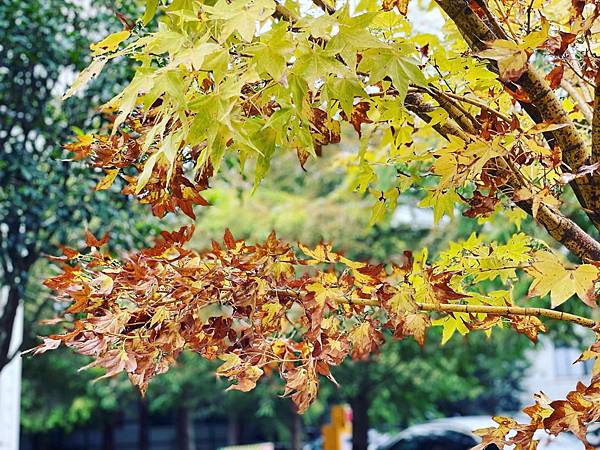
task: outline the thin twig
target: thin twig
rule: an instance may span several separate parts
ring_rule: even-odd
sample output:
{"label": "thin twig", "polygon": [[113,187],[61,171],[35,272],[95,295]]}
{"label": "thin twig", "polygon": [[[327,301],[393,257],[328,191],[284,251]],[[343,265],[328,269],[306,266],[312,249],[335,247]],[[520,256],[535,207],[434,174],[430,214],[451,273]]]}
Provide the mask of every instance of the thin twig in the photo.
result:
{"label": "thin twig", "polygon": [[570,82],[563,78],[561,81],[560,85],[567,93],[576,103],[578,105],[579,109],[586,119],[588,123],[592,124],[592,118],[593,114],[592,110],[580,93],[577,90]]}
{"label": "thin twig", "polygon": [[335,7],[332,6],[322,0],[312,0],[312,3],[319,7],[321,9],[325,12],[330,15],[334,14],[336,11]]}

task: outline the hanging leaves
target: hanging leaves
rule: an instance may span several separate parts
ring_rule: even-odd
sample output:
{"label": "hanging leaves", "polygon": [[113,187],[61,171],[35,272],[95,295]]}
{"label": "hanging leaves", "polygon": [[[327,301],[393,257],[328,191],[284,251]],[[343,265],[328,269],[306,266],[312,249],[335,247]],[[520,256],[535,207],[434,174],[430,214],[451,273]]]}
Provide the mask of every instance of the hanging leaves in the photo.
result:
{"label": "hanging leaves", "polygon": [[[196,252],[185,247],[194,230],[185,227],[175,232],[163,232],[160,240],[152,247],[130,255],[122,261],[115,260],[103,250],[109,238],[99,240],[88,232],[86,241],[90,251],[83,253],[65,248],[65,257],[56,259],[62,264],[63,273],[46,281],[45,285],[57,292],[61,300],[69,302],[71,326],[65,333],[48,337],[34,352],[41,353],[55,348],[61,343],[95,359],[91,365],[106,368],[106,377],[124,371],[143,392],[151,378],[167,370],[186,347],[208,359],[221,358],[224,362],[216,373],[233,381],[232,389],[247,391],[254,387],[266,368],[276,368],[286,383],[286,390],[302,412],[315,397],[318,384],[317,374],[330,377],[330,367],[340,364],[347,356],[361,360],[377,352],[384,341],[384,331],[389,328],[396,339],[413,337],[423,346],[431,320],[422,310],[424,299],[429,306],[460,302],[495,305],[496,298],[456,291],[456,274],[450,260],[443,258],[438,265],[430,266],[409,256],[406,265],[388,268],[350,260],[323,243],[314,247],[298,246],[307,257],[299,258],[292,247],[271,234],[265,242],[253,245],[235,239],[229,231],[225,232],[223,247],[215,242],[207,252]],[[498,247],[495,255],[498,272],[516,263],[508,250],[519,245],[515,242]],[[533,338],[544,326],[536,319],[515,321],[515,328]],[[462,326],[478,323],[486,314],[459,314]],[[334,269],[339,265],[346,267],[341,273]],[[489,258],[489,252],[480,256]]]}

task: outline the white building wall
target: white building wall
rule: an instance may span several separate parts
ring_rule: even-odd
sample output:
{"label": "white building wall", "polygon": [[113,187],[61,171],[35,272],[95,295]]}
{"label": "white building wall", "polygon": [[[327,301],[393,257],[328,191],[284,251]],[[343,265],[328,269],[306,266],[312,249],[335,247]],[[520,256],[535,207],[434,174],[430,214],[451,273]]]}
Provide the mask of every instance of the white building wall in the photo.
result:
{"label": "white building wall", "polygon": [[569,391],[574,390],[578,381],[589,382],[590,376],[583,363],[574,364],[581,352],[574,348],[556,347],[550,339],[542,337],[536,346],[528,355],[532,364],[524,381],[523,405],[529,405],[533,403],[532,395],[537,392],[542,391],[552,399],[564,399]]}
{"label": "white building wall", "polygon": [[[20,400],[21,380],[21,357],[17,356],[13,361],[0,372],[0,450],[19,450],[19,445]],[[11,352],[18,348],[21,344],[23,333],[23,310],[21,305],[18,311],[15,320],[13,333],[11,343]],[[7,289],[0,289],[0,310],[6,301]]]}

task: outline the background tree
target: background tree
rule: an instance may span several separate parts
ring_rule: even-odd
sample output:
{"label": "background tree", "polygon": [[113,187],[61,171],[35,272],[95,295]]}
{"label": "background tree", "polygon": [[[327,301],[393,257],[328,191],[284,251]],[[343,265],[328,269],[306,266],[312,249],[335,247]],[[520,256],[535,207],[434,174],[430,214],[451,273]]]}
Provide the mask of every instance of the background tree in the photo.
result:
{"label": "background tree", "polygon": [[[98,127],[101,123],[91,104],[75,98],[61,105],[59,98],[69,74],[81,69],[89,60],[85,49],[93,36],[119,23],[111,10],[98,5],[85,16],[82,6],[71,1],[54,0],[46,2],[7,1],[0,4],[0,27],[8,32],[0,48],[0,169],[3,175],[0,181],[0,286],[7,287],[7,298],[0,315],[0,371],[16,354],[8,354],[15,315],[18,307],[26,296],[32,268],[44,254],[55,254],[60,244],[67,245],[83,237],[83,225],[101,229],[117,228],[115,245],[131,247],[135,242],[142,242],[147,231],[129,225],[134,214],[128,199],[113,192],[94,192],[94,186],[99,177],[90,173],[85,164],[69,162],[62,146],[74,135],[73,127]],[[115,89],[127,76],[126,64],[122,70],[105,77],[89,89],[86,99],[96,103]],[[118,228],[132,230],[131,234],[118,232]]]}
{"label": "background tree", "polygon": [[[0,3],[0,29],[10,30],[0,46],[0,160],[0,285],[7,288],[6,303],[0,305],[0,370],[20,352],[8,353],[16,312],[20,304],[25,304],[25,334],[21,348],[32,347],[37,336],[49,329],[36,324],[37,320],[54,318],[59,311],[49,299],[47,290],[40,288],[39,281],[49,274],[49,266],[43,256],[56,253],[61,245],[77,245],[85,238],[84,227],[93,228],[97,233],[112,232],[114,249],[130,248],[141,244],[153,234],[152,221],[139,222],[140,208],[118,192],[117,184],[110,190],[94,192],[94,186],[102,178],[83,162],[72,162],[63,147],[79,131],[77,127],[100,128],[107,120],[92,107],[111,95],[131,74],[130,66],[124,63],[119,70],[101,77],[79,98],[62,103],[59,99],[71,77],[89,63],[88,43],[100,33],[122,26],[113,8],[119,8],[122,14],[136,14],[134,4],[98,3],[87,9],[80,2],[54,0],[29,2],[9,1]],[[70,360],[59,354],[44,361],[26,358],[23,363],[22,430],[37,433],[59,428],[69,431],[75,426],[96,421],[103,424],[104,448],[113,448],[115,413],[126,399],[137,399],[124,380],[92,385],[90,381],[99,376],[97,370],[65,383],[65,375],[85,364],[85,358]]]}

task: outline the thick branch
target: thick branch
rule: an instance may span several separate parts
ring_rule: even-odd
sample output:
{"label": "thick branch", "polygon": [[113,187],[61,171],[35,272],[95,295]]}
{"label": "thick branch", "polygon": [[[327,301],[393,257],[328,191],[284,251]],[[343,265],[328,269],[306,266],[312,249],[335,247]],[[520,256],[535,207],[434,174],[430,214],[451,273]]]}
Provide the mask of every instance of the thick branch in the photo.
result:
{"label": "thick branch", "polygon": [[[522,105],[536,123],[540,120],[567,125],[551,133],[563,152],[563,160],[573,172],[588,161],[588,151],[584,140],[572,122],[558,99],[542,76],[531,65],[517,82],[528,95],[531,102]],[[471,9],[467,1],[463,0],[435,0],[438,4],[454,22],[467,42],[474,51],[480,51],[486,48],[488,43],[498,38],[506,39],[506,33],[498,37]],[[570,183],[580,203],[594,224],[600,231],[600,175],[593,174],[575,179]]]}
{"label": "thick branch", "polygon": [[[435,108],[434,106],[423,101],[421,95],[417,94],[408,94],[405,99],[405,107],[427,123],[430,123],[432,119],[429,115]],[[471,140],[468,134],[461,129],[453,120],[449,120],[443,123],[438,123],[432,126],[441,136],[447,139],[450,134],[458,137],[467,142]]]}
{"label": "thick branch", "polygon": [[468,133],[473,135],[477,134],[476,126],[477,122],[467,110],[465,109],[453,99],[442,92],[437,90],[428,90],[428,92],[461,128]]}
{"label": "thick branch", "polygon": [[[575,255],[584,260],[600,260],[600,244],[570,219],[564,216],[560,212],[542,204],[539,208],[535,218],[547,231],[553,238],[562,244]],[[431,120],[429,114],[435,107],[423,101],[419,94],[408,94],[405,101],[405,106],[428,124]],[[432,127],[445,138],[448,139],[448,135],[458,136],[466,142],[470,140],[470,136],[453,121],[449,121],[443,124],[437,124]],[[499,164],[511,175],[507,183],[512,190],[518,190],[521,186],[521,182],[504,160],[498,160]],[[532,200],[516,202],[519,207],[532,216]]]}
{"label": "thick branch", "polygon": [[487,4],[486,0],[474,0],[483,11],[484,11],[485,15],[484,21],[486,25],[497,37],[501,39],[510,40],[510,36],[508,34],[497,21],[494,15]]}
{"label": "thick branch", "polygon": [[311,2],[320,8],[325,12],[330,15],[335,13],[336,11],[335,7],[330,5],[326,2],[322,0],[314,0]]}
{"label": "thick branch", "polygon": [[593,114],[592,110],[581,93],[578,91],[576,87],[567,80],[563,78],[560,85],[575,102],[588,123],[592,123],[593,119]]}
{"label": "thick branch", "polygon": [[292,24],[294,24],[298,19],[291,11],[284,6],[279,3],[276,3],[276,8],[274,13],[273,14],[274,17],[277,18],[284,20]]}
{"label": "thick branch", "polygon": [[460,95],[447,92],[446,93],[447,96],[460,101],[466,103],[473,105],[481,109],[481,110],[485,110],[509,123],[513,120],[510,117],[479,100],[470,97],[465,95]]}
{"label": "thick branch", "polygon": [[600,82],[597,82],[595,87],[594,94],[594,106],[592,124],[592,162],[594,163],[600,160]]}
{"label": "thick branch", "polygon": [[[453,312],[474,314],[478,313],[482,313],[501,316],[527,316],[544,317],[556,320],[571,322],[589,328],[593,328],[599,323],[591,319],[560,311],[543,308],[536,308],[513,306],[494,306],[482,305],[450,304],[416,303],[418,310],[422,311],[452,313]],[[377,300],[349,300],[344,298],[336,300],[339,303],[345,303],[372,306],[381,306]]]}
{"label": "thick branch", "polygon": [[[574,222],[557,211],[545,205],[540,205],[537,214],[536,219],[547,231],[553,238],[562,244],[575,255],[583,260],[600,261],[600,243],[593,238],[588,234]],[[516,203],[520,208],[531,214],[531,202],[526,201]]]}
{"label": "thick branch", "polygon": [[10,352],[10,347],[13,334],[15,319],[20,301],[20,290],[18,286],[13,285],[9,287],[6,302],[3,307],[2,314],[0,317],[0,371],[11,361]]}

